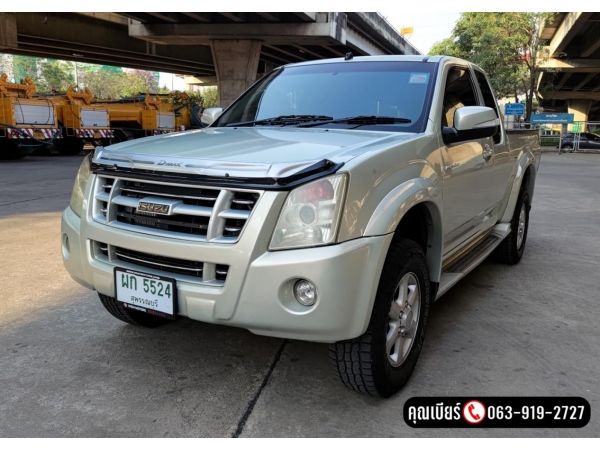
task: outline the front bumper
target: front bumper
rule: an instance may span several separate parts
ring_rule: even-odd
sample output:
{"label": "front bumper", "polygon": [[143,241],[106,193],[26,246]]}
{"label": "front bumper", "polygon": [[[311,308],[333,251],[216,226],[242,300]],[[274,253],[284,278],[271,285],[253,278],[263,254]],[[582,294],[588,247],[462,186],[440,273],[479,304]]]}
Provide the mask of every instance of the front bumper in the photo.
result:
{"label": "front bumper", "polygon": [[[381,271],[392,235],[360,238],[335,245],[313,248],[271,252],[264,250],[265,242],[264,233],[249,226],[242,241],[254,243],[251,248],[241,242],[230,246],[176,240],[121,230],[80,218],[68,207],[63,213],[62,224],[63,257],[65,266],[75,280],[83,285],[106,295],[114,296],[114,264],[95,259],[92,248],[92,240],[104,242],[138,251],[149,252],[172,257],[197,258],[230,265],[230,271],[224,286],[212,286],[178,279],[178,314],[198,321],[246,328],[257,334],[294,339],[323,342],[333,342],[357,337],[365,331],[368,325]],[[308,279],[317,286],[318,298],[316,304],[310,307],[301,306],[293,297],[292,288],[294,281],[300,278]],[[137,270],[158,274],[162,273],[144,268]],[[120,267],[129,267],[119,262]]]}

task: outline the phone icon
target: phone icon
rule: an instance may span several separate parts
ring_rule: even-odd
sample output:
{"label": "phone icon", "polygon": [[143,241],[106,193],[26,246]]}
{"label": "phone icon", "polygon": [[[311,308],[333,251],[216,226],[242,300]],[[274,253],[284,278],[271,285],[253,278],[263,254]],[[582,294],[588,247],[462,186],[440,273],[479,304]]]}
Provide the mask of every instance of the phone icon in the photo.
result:
{"label": "phone icon", "polygon": [[476,409],[474,405],[472,403],[468,405],[469,412],[474,419],[477,420],[481,420],[481,419],[480,415],[476,413]]}
{"label": "phone icon", "polygon": [[471,400],[466,403],[463,408],[463,419],[470,424],[479,424],[485,419],[486,415],[486,408],[480,401],[476,400]]}

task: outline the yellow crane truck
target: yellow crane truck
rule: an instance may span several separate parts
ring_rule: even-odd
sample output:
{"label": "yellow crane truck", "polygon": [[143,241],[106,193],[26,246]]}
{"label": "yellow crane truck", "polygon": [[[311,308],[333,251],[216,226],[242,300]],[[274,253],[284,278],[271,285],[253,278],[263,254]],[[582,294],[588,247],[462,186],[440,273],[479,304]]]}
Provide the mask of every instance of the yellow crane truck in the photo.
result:
{"label": "yellow crane truck", "polygon": [[64,95],[50,97],[56,108],[58,116],[58,120],[62,130],[63,138],[55,143],[56,150],[61,154],[71,155],[80,153],[87,142],[96,145],[109,145],[114,137],[114,131],[111,127],[109,111],[106,106],[94,104],[94,94],[87,88],[77,91],[71,86]]}
{"label": "yellow crane truck", "polygon": [[121,141],[160,134],[172,132],[177,129],[175,115],[171,104],[161,101],[160,97],[148,95],[142,95],[134,97],[126,98],[119,100],[95,103],[94,106],[104,108],[108,111],[110,126],[114,131],[114,137],[116,141]]}
{"label": "yellow crane truck", "polygon": [[138,96],[112,101],[96,101],[92,92],[87,87],[77,91],[72,85],[65,94],[36,95],[36,84],[28,77],[21,83],[10,83],[6,74],[1,74],[0,79],[0,158],[7,159],[20,158],[51,143],[57,152],[64,155],[74,155],[80,153],[86,144],[94,146],[101,145],[192,128],[200,127],[200,117],[203,107],[184,93],[176,92],[171,94],[157,95],[142,94]]}
{"label": "yellow crane truck", "polygon": [[10,83],[6,74],[0,74],[0,159],[18,159],[23,157],[48,142],[57,142],[62,140],[62,132],[58,122],[56,106],[50,99],[34,97],[36,86],[30,78],[26,78],[22,83]]}

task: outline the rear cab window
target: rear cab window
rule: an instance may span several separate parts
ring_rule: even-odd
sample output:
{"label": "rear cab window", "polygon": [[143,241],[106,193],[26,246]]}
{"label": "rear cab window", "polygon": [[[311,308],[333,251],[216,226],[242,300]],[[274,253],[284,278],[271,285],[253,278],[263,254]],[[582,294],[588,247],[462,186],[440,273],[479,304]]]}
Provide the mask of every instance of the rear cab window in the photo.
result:
{"label": "rear cab window", "polygon": [[[496,117],[500,118],[498,110],[497,104],[494,97],[493,92],[484,74],[480,70],[475,70],[476,77],[484,102],[484,106],[492,108],[496,112]],[[495,134],[493,137],[494,143],[498,144],[501,140],[501,129],[499,125]]]}

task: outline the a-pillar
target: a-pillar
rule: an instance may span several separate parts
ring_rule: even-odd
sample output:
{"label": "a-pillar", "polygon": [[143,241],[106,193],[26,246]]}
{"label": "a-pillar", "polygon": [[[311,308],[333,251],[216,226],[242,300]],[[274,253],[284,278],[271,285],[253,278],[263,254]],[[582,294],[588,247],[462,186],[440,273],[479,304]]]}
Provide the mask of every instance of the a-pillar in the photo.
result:
{"label": "a-pillar", "polygon": [[[585,122],[578,126],[576,131],[580,131],[582,132],[587,131],[587,127],[588,115],[594,100],[580,99],[574,100],[568,100],[568,112],[574,115],[574,122]],[[574,126],[570,126],[570,131],[573,131]]]}
{"label": "a-pillar", "polygon": [[227,107],[245,90],[256,80],[261,48],[261,41],[255,40],[213,40],[211,43],[213,58],[217,76],[219,103],[221,107]]}

